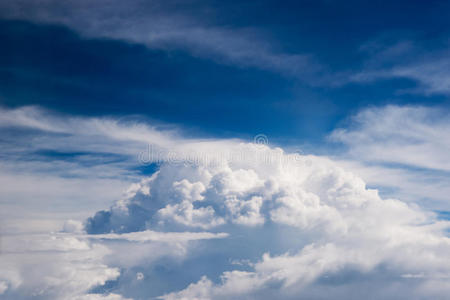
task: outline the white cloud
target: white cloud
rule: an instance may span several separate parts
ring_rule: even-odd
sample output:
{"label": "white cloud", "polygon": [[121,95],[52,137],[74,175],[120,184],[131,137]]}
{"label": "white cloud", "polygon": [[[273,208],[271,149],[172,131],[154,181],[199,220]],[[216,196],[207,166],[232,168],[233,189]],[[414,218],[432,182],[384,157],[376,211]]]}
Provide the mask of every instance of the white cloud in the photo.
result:
{"label": "white cloud", "polygon": [[[310,156],[311,166],[277,163],[256,165],[246,171],[250,180],[244,181],[222,179],[239,177],[243,172],[246,161],[236,161],[216,166],[172,164],[163,165],[154,177],[144,183],[150,192],[147,196],[137,193],[127,203],[128,208],[137,205],[148,209],[144,215],[129,213],[125,217],[122,210],[112,209],[109,219],[96,218],[89,220],[93,226],[108,224],[107,230],[122,231],[122,222],[144,218],[143,226],[149,228],[191,230],[199,227],[199,223],[222,232],[230,232],[230,236],[223,242],[241,237],[249,245],[259,245],[262,240],[274,241],[282,234],[287,241],[284,245],[268,242],[260,251],[269,252],[261,257],[249,256],[251,251],[243,249],[236,258],[231,250],[223,253],[229,259],[249,259],[257,262],[248,266],[250,270],[225,271],[222,275],[222,283],[218,284],[206,277],[182,291],[165,294],[167,299],[230,299],[238,297],[255,297],[267,289],[282,288],[279,292],[287,298],[300,294],[328,274],[344,273],[350,269],[360,273],[361,277],[378,272],[378,268],[385,265],[389,268],[389,278],[394,278],[394,284],[404,285],[406,294],[410,288],[402,274],[421,273],[427,274],[414,286],[418,293],[431,280],[444,281],[450,274],[447,253],[450,248],[450,240],[444,234],[449,222],[437,221],[433,214],[395,199],[381,199],[376,191],[367,189],[363,181],[354,175],[339,168],[331,160]],[[192,203],[179,196],[177,182],[185,181],[183,194],[188,195],[200,185],[203,192]],[[208,219],[199,221],[193,217],[189,219],[186,215],[193,216],[208,210]],[[253,151],[280,151],[254,145]],[[250,146],[242,144],[237,146],[248,151]],[[220,223],[210,221],[220,218],[225,221]],[[294,243],[301,236],[302,244]],[[259,237],[258,229],[266,233]],[[171,214],[161,214],[169,209]]]}
{"label": "white cloud", "polygon": [[442,57],[435,59],[431,59],[425,62],[398,67],[393,69],[390,73],[390,77],[405,78],[409,78],[419,82],[422,85],[415,91],[422,92],[426,94],[450,94],[450,57]]}
{"label": "white cloud", "polygon": [[[361,50],[369,54],[369,58],[365,62],[363,70],[350,76],[350,81],[363,83],[366,82],[371,82],[382,79],[391,79],[396,78],[413,80],[417,83],[417,87],[400,91],[406,93],[418,93],[427,95],[442,94],[446,95],[450,94],[450,57],[447,50],[442,51],[431,49],[421,49],[420,45],[409,40],[403,40],[393,43],[389,43],[381,38],[370,41],[361,47]],[[448,48],[448,42],[441,47]]]}
{"label": "white cloud", "polygon": [[69,236],[29,235],[2,236],[2,253],[0,260],[2,272],[0,280],[7,283],[8,288],[4,293],[5,299],[20,299],[34,297],[38,299],[52,298],[57,299],[72,299],[87,292],[93,287],[104,284],[108,280],[115,280],[120,274],[118,268],[110,268],[102,263],[102,258],[110,252],[107,248],[99,244],[94,244]]}
{"label": "white cloud", "polygon": [[8,288],[8,286],[7,282],[3,281],[0,281],[0,295],[4,293]]}
{"label": "white cloud", "polygon": [[221,25],[215,25],[208,15],[199,10],[199,16],[191,16],[188,9],[183,10],[183,6],[177,1],[176,5],[159,1],[147,1],[135,0],[124,3],[114,0],[104,0],[93,3],[89,1],[69,1],[63,2],[51,0],[37,2],[26,0],[19,1],[5,1],[0,4],[0,15],[4,18],[29,20],[34,22],[57,23],[65,25],[76,30],[85,36],[91,37],[110,38],[145,44],[148,48],[169,50],[174,49],[185,49],[195,56],[210,58],[220,63],[232,64],[244,67],[255,67],[288,75],[301,77],[307,79],[321,70],[321,66],[313,61],[312,56],[301,53],[294,54],[277,51],[274,46],[275,42],[264,37],[264,33],[254,28],[231,28]]}
{"label": "white cloud", "polygon": [[[146,157],[145,164],[166,161],[169,154],[168,149],[174,149],[179,153],[189,153],[190,149],[202,149],[203,140],[188,140],[181,138],[176,130],[165,125],[164,129],[135,122],[123,122],[109,118],[84,118],[58,115],[37,107],[22,107],[15,109],[0,109],[0,131],[2,135],[2,158],[0,162],[0,183],[2,187],[0,194],[2,201],[0,228],[1,232],[42,232],[56,230],[69,218],[81,219],[108,205],[112,199],[117,199],[130,184],[139,180],[139,173],[132,170],[143,165],[139,160],[141,153],[145,153],[150,143],[155,157]],[[207,143],[209,147],[214,143],[218,149],[231,141],[211,141]],[[24,135],[8,134],[11,129],[24,131]],[[67,158],[59,159],[57,153],[68,154]],[[41,155],[42,152],[49,152],[49,155]],[[110,156],[121,156],[112,160]]]}
{"label": "white cloud", "polygon": [[[56,172],[57,166],[50,161],[37,164],[29,162],[30,169],[27,173],[26,169],[27,162],[17,162],[18,169],[13,168],[16,162],[12,159],[8,162],[0,162],[0,197],[1,201],[0,220],[0,232],[4,233],[35,232],[46,232],[56,230],[62,226],[67,219],[84,219],[93,212],[106,206],[114,199],[118,198],[130,183],[126,178],[118,179],[93,178],[92,173],[85,178],[81,176],[75,177],[64,177],[61,173],[73,171],[78,166],[71,164],[60,164],[61,169]],[[54,175],[46,173],[44,168],[49,165],[56,170]],[[42,166],[41,170],[32,168],[36,165]],[[87,167],[83,172],[89,173]]]}
{"label": "white cloud", "polygon": [[66,221],[65,222],[63,226],[63,232],[72,233],[81,233],[84,231],[84,227],[81,221],[73,220],[70,219]]}
{"label": "white cloud", "polygon": [[404,200],[420,202],[436,209],[448,210],[448,193],[450,165],[450,159],[448,153],[450,149],[450,120],[448,110],[421,106],[386,106],[382,107],[365,109],[352,118],[347,128],[337,129],[329,137],[334,141],[346,145],[346,152],[338,158],[342,165],[355,171],[373,186],[383,187],[394,191],[393,195],[401,196]]}
{"label": "white cloud", "polygon": [[414,88],[401,90],[402,93],[418,93],[428,95],[439,94],[450,95],[450,72],[448,71],[450,68],[450,57],[441,57],[439,58],[430,58],[428,61],[397,66],[387,70],[371,70],[358,73],[351,76],[351,80],[355,82],[370,82],[382,79],[403,78],[412,80],[418,82],[418,87]]}
{"label": "white cloud", "polygon": [[[111,119],[83,118],[65,118],[71,126],[59,126],[66,134],[49,138],[49,145],[56,148],[68,139],[85,141],[76,145],[80,149],[90,148],[93,142],[103,151],[111,144],[117,153],[123,148],[130,155],[154,137],[156,146],[162,149],[209,159],[165,161],[156,173],[134,184],[107,211],[99,211],[85,222],[86,234],[80,232],[80,223],[67,221],[63,234],[10,236],[1,240],[6,254],[1,256],[2,271],[0,282],[6,299],[18,299],[40,293],[42,298],[66,299],[80,297],[94,298],[116,297],[137,298],[161,296],[168,299],[271,299],[326,298],[330,291],[348,299],[361,297],[351,291],[365,289],[376,298],[445,299],[450,290],[447,282],[450,275],[450,239],[446,236],[449,222],[438,220],[435,214],[419,207],[394,199],[382,199],[376,190],[368,189],[364,181],[326,157],[290,155],[281,149],[229,140],[191,140],[180,138],[173,131],[168,133],[140,124],[122,124]],[[365,147],[383,138],[395,149],[414,140],[410,157],[382,155],[380,160],[390,163],[402,158],[402,163],[447,171],[445,163],[438,164],[437,158],[445,157],[441,150],[434,149],[432,162],[421,160],[420,147],[415,149],[417,141],[431,148],[441,145],[438,129],[447,128],[446,118],[434,118],[431,122],[424,111],[416,108],[403,108],[419,125],[409,119],[401,119],[406,113],[399,108],[391,107],[383,111],[365,112],[360,115],[373,118],[385,117],[381,123],[361,123],[362,130],[340,131],[336,136],[350,144],[357,139]],[[52,115],[48,116],[32,112],[14,126],[39,127],[41,133],[50,131],[63,117]],[[108,281],[113,281],[111,290],[97,289]],[[385,128],[397,128],[388,135],[384,132]],[[38,121],[48,122],[48,126],[36,125]],[[370,152],[361,158],[373,159]],[[135,280],[138,272],[143,275],[141,280]],[[134,142],[132,150],[126,146]]]}
{"label": "white cloud", "polygon": [[[27,299],[31,297],[38,299],[126,299],[115,293],[98,294],[90,292],[92,288],[104,285],[107,281],[119,279],[121,267],[127,266],[127,262],[134,265],[150,261],[143,255],[136,256],[134,261],[123,258],[131,251],[136,254],[148,251],[153,260],[166,256],[174,256],[181,257],[186,255],[189,242],[209,239],[226,238],[227,234],[223,233],[193,232],[164,232],[144,231],[124,234],[81,235],[77,233],[30,234],[10,235],[2,237],[2,255],[0,259],[0,266],[2,270],[0,277],[0,284],[2,294],[8,299]],[[108,240],[115,241],[123,241],[126,243],[119,245],[112,243],[107,243]],[[140,281],[145,278],[142,274]],[[111,267],[107,265],[119,265]]]}
{"label": "white cloud", "polygon": [[447,211],[448,207],[450,191],[450,180],[448,174],[444,172],[425,170],[419,170],[411,168],[399,166],[388,166],[381,164],[359,161],[352,157],[348,157],[344,154],[343,156],[335,159],[338,164],[344,168],[350,170],[365,180],[369,186],[381,189],[382,194],[388,196],[394,196],[405,201],[418,203],[422,206],[430,209]]}
{"label": "white cloud", "polygon": [[338,129],[332,133],[331,138],[349,146],[351,156],[370,161],[404,164],[415,167],[435,169],[445,171],[450,171],[450,160],[448,154],[450,150],[450,141],[449,137],[450,127],[450,117],[448,113],[439,109],[420,106],[388,106],[379,108],[366,109],[356,115],[349,129]]}
{"label": "white cloud", "polygon": [[221,233],[197,232],[157,232],[149,230],[145,230],[147,231],[134,232],[119,234],[110,233],[108,234],[102,234],[86,235],[85,237],[92,239],[103,239],[122,240],[126,240],[132,242],[146,242],[150,241],[167,242],[182,242],[198,240],[207,239],[223,238],[229,235],[225,233]]}
{"label": "white cloud", "polygon": [[131,298],[125,298],[120,295],[112,293],[104,295],[102,294],[89,294],[73,298],[73,299],[78,300],[131,300]]}

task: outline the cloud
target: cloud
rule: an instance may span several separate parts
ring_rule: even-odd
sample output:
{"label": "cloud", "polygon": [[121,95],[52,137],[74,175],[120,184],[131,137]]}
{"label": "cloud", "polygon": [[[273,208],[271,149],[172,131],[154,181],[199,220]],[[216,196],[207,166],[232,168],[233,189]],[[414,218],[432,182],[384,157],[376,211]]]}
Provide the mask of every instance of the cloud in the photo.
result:
{"label": "cloud", "polygon": [[[341,298],[360,299],[359,291],[369,292],[375,298],[444,299],[449,293],[450,259],[449,221],[440,220],[436,214],[413,204],[390,198],[383,198],[356,175],[339,167],[337,163],[326,157],[288,153],[282,149],[234,140],[200,140],[183,138],[178,130],[168,131],[140,123],[120,122],[111,118],[80,118],[61,116],[33,108],[23,108],[0,113],[1,130],[20,128],[36,135],[35,150],[46,145],[51,149],[57,149],[70,141],[77,150],[124,152],[126,156],[137,156],[144,145],[152,141],[161,154],[157,171],[132,184],[109,208],[99,210],[82,223],[69,219],[61,229],[65,232],[37,235],[25,234],[2,237],[3,252],[0,263],[4,271],[0,276],[0,284],[6,299],[22,299],[38,293],[40,297],[58,299],[119,297],[135,299],[157,297],[169,299],[272,299],[276,296],[283,299],[325,299],[331,294]],[[406,147],[414,150],[417,144],[425,144],[427,149],[434,147],[433,158],[444,157],[439,148],[440,130],[447,128],[446,118],[435,111],[409,107],[389,107],[384,110],[362,112],[355,129],[340,130],[334,137],[350,144],[357,139],[364,147],[381,139],[391,147]],[[437,159],[430,162],[399,155],[405,165],[415,160],[417,167],[438,169]],[[410,153],[411,157],[420,157],[420,147]],[[391,163],[394,159],[386,154],[381,160]],[[18,116],[5,121],[10,111]],[[445,164],[440,163],[439,172],[446,171]],[[149,162],[154,162],[157,157],[150,155]]]}
{"label": "cloud", "polygon": [[57,299],[73,299],[86,293],[94,286],[103,285],[106,281],[116,279],[120,273],[117,268],[110,268],[101,262],[102,258],[110,252],[107,248],[99,244],[94,244],[69,236],[29,235],[2,236],[2,254],[0,258],[0,265],[2,269],[0,280],[7,289],[3,291],[3,299],[27,299],[31,297],[38,299],[52,298]]}
{"label": "cloud", "polygon": [[[78,117],[67,115],[59,115],[36,106],[28,106],[15,109],[0,109],[0,129],[7,134],[10,129],[22,129],[33,136],[33,144],[22,145],[27,141],[28,136],[24,136],[25,141],[20,139],[14,141],[11,153],[20,150],[27,154],[44,150],[71,154],[83,153],[87,155],[93,154],[114,155],[134,160],[133,164],[140,163],[145,163],[181,160],[188,159],[189,153],[198,154],[207,146],[208,151],[205,155],[211,154],[211,146],[220,149],[223,145],[240,143],[238,140],[200,139],[182,137],[182,132],[178,129],[163,124],[152,126],[147,123],[134,120],[123,120],[105,117],[101,118],[95,117]],[[211,160],[218,156],[212,155]],[[174,153],[169,152],[174,149]]]}
{"label": "cloud", "polygon": [[331,140],[345,146],[345,150],[334,157],[343,166],[353,171],[364,178],[371,186],[381,188],[385,195],[399,197],[405,201],[415,202],[432,209],[448,211],[448,194],[450,163],[447,154],[450,148],[448,132],[450,128],[450,124],[447,110],[439,107],[411,106],[390,106],[365,108],[350,119],[346,127],[334,130],[330,136]]}
{"label": "cloud", "polygon": [[331,135],[331,139],[345,144],[349,147],[350,155],[361,160],[378,162],[402,164],[413,167],[424,168],[450,172],[450,161],[447,154],[450,149],[449,134],[450,125],[449,114],[446,110],[421,106],[388,106],[363,110],[353,117],[352,122],[349,129],[337,129]]}
{"label": "cloud", "polygon": [[[2,231],[14,232],[52,230],[62,225],[67,218],[83,218],[109,204],[111,200],[121,197],[122,192],[134,182],[139,181],[141,168],[149,167],[153,163],[159,163],[167,160],[171,153],[188,153],[190,148],[202,149],[203,140],[188,140],[180,137],[180,133],[168,126],[150,126],[143,123],[109,118],[83,118],[56,114],[37,107],[22,107],[15,109],[0,109],[0,132],[2,136],[1,145],[0,170],[1,196],[5,209],[0,212],[2,217],[1,226]],[[224,141],[211,141],[209,145],[216,143],[218,149]],[[149,144],[155,156],[151,157],[148,152]],[[177,144],[186,147],[186,151],[178,148]],[[178,150],[170,153],[166,149]]]}
{"label": "cloud", "polygon": [[206,239],[223,238],[229,235],[225,233],[220,233],[216,234],[205,232],[166,232],[164,233],[147,230],[145,231],[135,232],[120,234],[108,233],[110,234],[103,234],[87,235],[88,238],[93,239],[102,239],[123,240],[135,242],[159,241],[166,242],[171,242],[176,241],[176,242]]}
{"label": "cloud", "polygon": [[[153,260],[166,256],[182,256],[186,254],[188,242],[210,239],[225,238],[228,234],[220,233],[216,234],[204,232],[166,232],[143,231],[120,235],[114,234],[90,235],[74,233],[30,234],[9,235],[2,237],[2,254],[0,261],[2,272],[0,276],[1,290],[5,299],[27,299],[31,297],[38,299],[126,299],[115,293],[92,293],[94,288],[105,285],[109,281],[117,280],[120,275],[120,268],[107,266],[119,262],[123,268],[126,262],[131,262],[130,258],[125,259],[129,252],[121,252],[127,250],[150,251]],[[135,258],[134,264],[149,260],[142,255]],[[113,241],[121,241],[126,244],[116,245]],[[112,243],[106,243],[109,239]]]}
{"label": "cloud", "polygon": [[438,58],[432,58],[424,62],[415,63],[394,67],[389,70],[366,71],[352,75],[350,80],[357,82],[372,82],[381,79],[403,78],[412,80],[418,82],[419,86],[416,88],[403,90],[402,93],[419,93],[427,95],[442,94],[446,95],[450,94],[450,73],[448,72],[450,65],[450,57],[440,57]]}
{"label": "cloud", "polygon": [[[7,163],[2,160],[0,170],[0,184],[2,188],[0,194],[2,201],[0,215],[0,232],[5,233],[41,232],[52,231],[62,226],[67,219],[76,218],[80,219],[88,217],[94,210],[98,210],[108,205],[112,199],[118,198],[131,183],[126,178],[120,179],[105,179],[89,177],[85,178],[75,177],[59,177],[59,174],[49,174],[43,169],[25,171],[13,169],[14,160]],[[70,164],[62,164],[61,173],[77,166]],[[44,167],[52,162],[38,164]]]}
{"label": "cloud", "polygon": [[450,192],[450,186],[449,177],[446,172],[423,170],[408,167],[396,166],[392,166],[371,162],[360,161],[356,158],[347,156],[344,154],[335,158],[336,162],[344,168],[350,170],[365,180],[369,186],[380,189],[382,195],[389,197],[396,197],[404,201],[417,203],[426,208],[441,211],[448,211],[448,196]]}
{"label": "cloud", "polygon": [[[367,189],[364,182],[354,175],[341,169],[328,159],[310,156],[311,165],[299,164],[283,165],[279,163],[251,165],[244,161],[214,165],[165,164],[127,200],[118,202],[109,210],[96,215],[87,222],[87,232],[131,232],[153,228],[162,231],[173,230],[186,231],[206,228],[230,233],[229,237],[222,240],[226,248],[220,255],[232,260],[251,259],[246,270],[224,268],[217,284],[217,278],[201,277],[199,281],[191,283],[186,289],[165,294],[162,299],[230,299],[240,297],[270,299],[273,292],[287,299],[311,292],[310,287],[319,284],[329,275],[337,277],[351,270],[358,273],[360,277],[384,274],[390,281],[382,281],[383,286],[393,284],[403,286],[402,290],[388,296],[393,299],[400,294],[409,296],[410,284],[404,274],[427,274],[413,285],[416,292],[422,296],[427,295],[424,286],[432,281],[444,286],[446,278],[450,275],[450,267],[446,254],[450,246],[450,240],[444,234],[449,222],[438,221],[434,214],[394,199],[381,199],[376,190]],[[270,152],[274,154],[278,150],[256,145],[240,144],[241,151]],[[236,251],[231,250],[234,238],[248,246]],[[195,218],[196,214],[201,215],[208,211],[208,218]],[[166,209],[176,207],[169,215]],[[220,265],[210,264],[210,268],[215,269]],[[201,264],[202,258],[196,257],[195,261]],[[262,241],[270,241],[260,247]],[[387,270],[379,271],[385,265]],[[184,190],[180,194],[180,184]],[[234,180],[243,177],[247,180]]]}
{"label": "cloud", "polygon": [[106,0],[93,3],[89,1],[70,1],[62,3],[58,1],[48,0],[36,3],[31,0],[2,2],[0,9],[2,18],[22,19],[37,22],[62,24],[72,28],[89,37],[119,39],[131,42],[145,44],[148,48],[169,50],[178,49],[186,50],[195,56],[212,59],[220,63],[236,65],[240,67],[254,67],[304,79],[308,79],[322,68],[310,55],[299,53],[293,54],[279,51],[273,46],[275,42],[264,37],[264,33],[255,28],[232,28],[222,25],[215,25],[209,14],[204,14],[202,9],[197,10],[199,15],[195,16],[190,9],[183,9],[183,5],[177,2],[145,1],[136,0],[125,3],[113,0]]}
{"label": "cloud", "polygon": [[[382,39],[375,39],[363,45],[360,49],[370,56],[365,62],[363,70],[355,73],[349,77],[349,81],[354,82],[365,83],[385,79],[408,79],[417,83],[417,87],[402,90],[401,93],[418,93],[428,95],[442,94],[446,95],[450,94],[450,57],[447,50],[423,49],[416,43],[410,40],[402,40],[392,43]],[[439,46],[445,48],[449,46],[444,44]]]}
{"label": "cloud", "polygon": [[81,296],[72,299],[81,300],[132,300],[129,298],[124,298],[120,295],[112,293],[104,295],[100,294],[89,294]]}

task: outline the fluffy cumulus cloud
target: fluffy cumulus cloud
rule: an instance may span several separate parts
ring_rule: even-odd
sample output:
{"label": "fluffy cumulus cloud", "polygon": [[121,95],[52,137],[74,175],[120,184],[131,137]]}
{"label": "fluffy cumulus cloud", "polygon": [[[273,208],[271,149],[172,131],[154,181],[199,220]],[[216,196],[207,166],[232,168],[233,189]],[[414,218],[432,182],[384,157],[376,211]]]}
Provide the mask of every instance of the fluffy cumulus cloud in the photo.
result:
{"label": "fluffy cumulus cloud", "polygon": [[[161,296],[165,299],[269,299],[276,295],[283,298],[328,298],[326,293],[321,294],[318,286],[323,286],[324,290],[343,294],[344,287],[348,288],[346,298],[360,298],[360,293],[349,291],[360,283],[380,297],[396,299],[399,295],[420,299],[432,296],[443,299],[449,290],[450,265],[449,260],[450,241],[445,233],[448,222],[438,221],[433,214],[395,199],[381,199],[376,190],[367,189],[364,182],[354,175],[341,169],[328,159],[310,156],[306,157],[284,153],[280,150],[258,145],[242,144],[233,147],[232,151],[251,153],[256,157],[283,157],[283,160],[267,160],[256,163],[243,160],[215,160],[208,163],[164,164],[151,178],[145,179],[129,198],[119,201],[109,210],[99,212],[86,222],[87,233],[131,232],[148,230],[165,231],[198,231],[225,232],[229,235],[206,248],[200,247],[192,259],[189,253],[185,259],[192,262],[169,267],[179,271],[199,276],[188,278],[192,281],[183,289],[170,291]],[[185,264],[207,264],[205,273],[183,270]],[[214,254],[219,263],[209,261],[212,250],[217,247]],[[229,262],[222,265],[221,259]],[[374,285],[367,285],[370,279]]]}
{"label": "fluffy cumulus cloud", "polygon": [[[436,215],[418,206],[394,199],[380,197],[377,190],[369,189],[361,178],[341,168],[329,158],[307,155],[290,154],[279,148],[228,140],[188,140],[143,126],[131,126],[106,120],[68,118],[69,126],[57,126],[65,134],[54,137],[53,141],[57,146],[64,139],[97,141],[100,150],[111,144],[115,152],[132,140],[136,152],[141,144],[154,140],[159,154],[150,153],[145,162],[159,162],[157,171],[133,185],[108,209],[98,211],[82,222],[67,220],[60,232],[49,234],[18,234],[2,237],[0,291],[4,299],[123,299],[274,299],[361,299],[369,294],[375,299],[445,299],[450,291],[450,241],[448,234],[449,222],[438,219]],[[41,118],[37,124],[33,110],[19,111],[15,123],[45,131],[56,130],[54,125],[59,119],[52,117]],[[115,130],[104,130],[105,123]]]}

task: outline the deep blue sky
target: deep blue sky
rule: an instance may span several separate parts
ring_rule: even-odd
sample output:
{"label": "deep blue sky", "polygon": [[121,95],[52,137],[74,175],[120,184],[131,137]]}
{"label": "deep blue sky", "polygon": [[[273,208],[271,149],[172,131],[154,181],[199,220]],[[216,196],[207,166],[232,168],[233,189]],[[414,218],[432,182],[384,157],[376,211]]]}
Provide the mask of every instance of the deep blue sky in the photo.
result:
{"label": "deep blue sky", "polygon": [[[282,3],[274,1],[193,1],[178,3],[176,1],[158,5],[157,16],[171,25],[170,12],[187,19],[201,29],[219,28],[237,36],[242,35],[251,44],[255,40],[270,48],[270,52],[278,56],[299,54],[308,56],[308,62],[301,71],[292,72],[289,67],[273,68],[260,62],[246,64],[244,60],[228,60],[183,44],[190,42],[169,40],[167,47],[153,47],[144,41],[108,37],[108,32],[100,34],[84,34],[77,23],[57,22],[59,10],[52,9],[53,19],[42,19],[25,10],[17,16],[6,9],[0,22],[0,104],[6,108],[34,104],[71,114],[92,115],[142,115],[154,121],[182,125],[188,135],[201,136],[220,136],[249,138],[262,132],[278,143],[305,142],[313,143],[321,139],[351,114],[363,107],[391,103],[413,103],[448,106],[448,91],[427,91],[416,78],[386,75],[367,81],[353,81],[349,79],[356,74],[375,70],[388,72],[395,67],[409,66],[423,62],[434,63],[440,57],[448,58],[450,14],[449,1],[295,1]],[[250,55],[259,55],[257,49],[251,49]],[[239,46],[228,45],[234,52]],[[218,42],[235,43],[231,39]],[[153,30],[147,24],[144,30]]]}

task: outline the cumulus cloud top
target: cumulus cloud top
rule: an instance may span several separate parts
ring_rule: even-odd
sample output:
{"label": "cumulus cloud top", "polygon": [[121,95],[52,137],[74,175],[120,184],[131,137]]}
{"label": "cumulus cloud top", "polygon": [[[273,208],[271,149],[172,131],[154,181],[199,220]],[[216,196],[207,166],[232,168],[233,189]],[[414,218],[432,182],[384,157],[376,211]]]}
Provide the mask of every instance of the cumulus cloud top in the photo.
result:
{"label": "cumulus cloud top", "polygon": [[[427,295],[427,285],[434,284],[444,285],[450,273],[449,259],[450,241],[444,234],[449,222],[438,221],[433,214],[395,199],[381,199],[376,190],[367,189],[364,182],[356,176],[338,167],[330,160],[309,155],[307,164],[298,159],[297,163],[285,164],[278,162],[263,163],[252,165],[245,161],[221,162],[213,165],[195,164],[165,164],[150,178],[142,181],[132,196],[115,204],[110,210],[100,212],[86,222],[86,230],[91,233],[128,232],[139,230],[182,231],[205,230],[227,232],[231,235],[220,243],[230,248],[235,247],[236,240],[247,245],[238,252],[226,249],[220,254],[230,259],[249,261],[245,270],[224,268],[219,278],[202,277],[182,291],[164,294],[166,299],[230,299],[242,297],[259,298],[268,291],[281,294],[289,298],[311,292],[311,287],[327,277],[351,271],[366,274],[387,273],[395,284],[408,286],[408,274],[422,274],[416,285],[418,295]],[[258,145],[240,144],[233,150],[276,155],[280,150]],[[265,245],[255,250],[255,245]]]}

